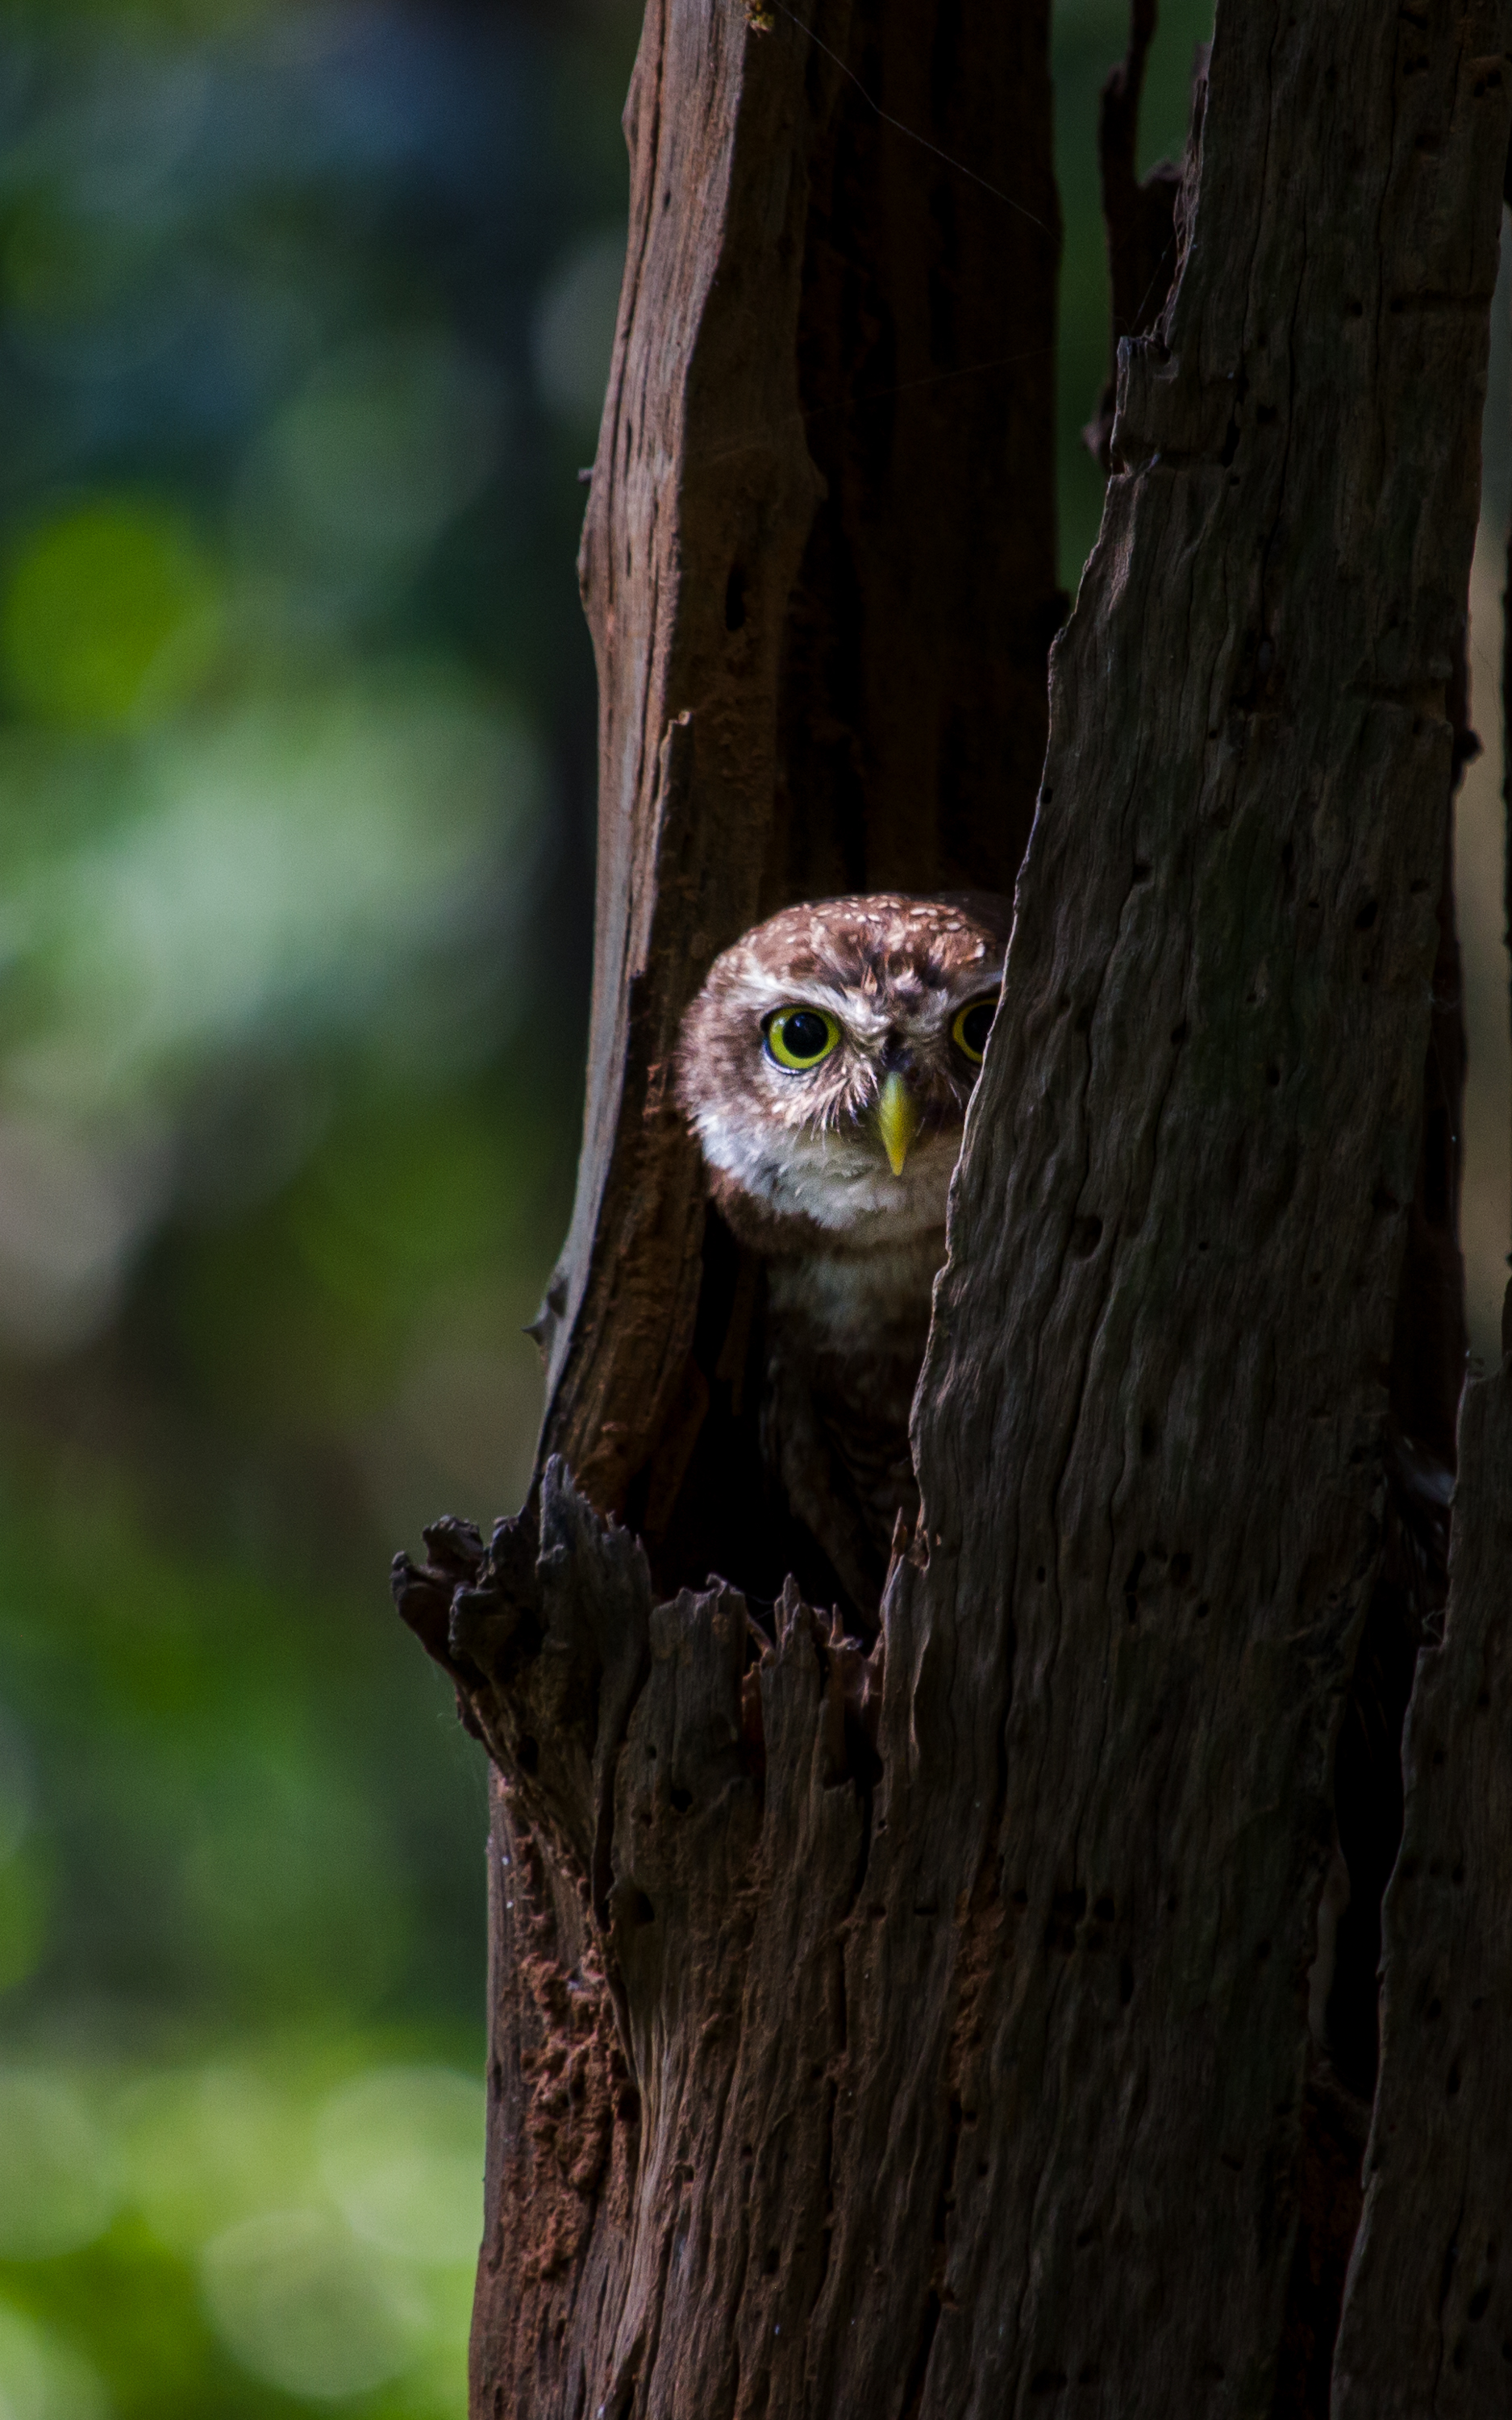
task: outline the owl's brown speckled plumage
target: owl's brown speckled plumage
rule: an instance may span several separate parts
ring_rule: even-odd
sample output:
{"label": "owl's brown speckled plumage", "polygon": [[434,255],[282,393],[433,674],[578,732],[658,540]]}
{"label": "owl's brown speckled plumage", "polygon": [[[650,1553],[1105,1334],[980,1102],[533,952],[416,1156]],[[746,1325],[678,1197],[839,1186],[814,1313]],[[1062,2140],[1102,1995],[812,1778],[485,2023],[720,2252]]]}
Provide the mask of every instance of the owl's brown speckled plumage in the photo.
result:
{"label": "owl's brown speckled plumage", "polygon": [[[767,1264],[766,1391],[762,1409],[763,1453],[794,1512],[819,1544],[859,1613],[874,1616],[897,1514],[918,1512],[906,1428],[930,1319],[932,1281],[944,1257],[946,1202],[978,1063],[960,1037],[962,1014],[996,1000],[1011,920],[1011,902],[992,894],[906,895],[880,892],[789,908],[751,931],[717,959],[684,1020],[678,1061],[678,1096],[701,1143],[714,1198],[733,1233]],[[774,1021],[800,1009],[838,1031],[818,1063],[797,1069],[780,1064],[770,1041]],[[966,1029],[980,1042],[985,1015]]]}

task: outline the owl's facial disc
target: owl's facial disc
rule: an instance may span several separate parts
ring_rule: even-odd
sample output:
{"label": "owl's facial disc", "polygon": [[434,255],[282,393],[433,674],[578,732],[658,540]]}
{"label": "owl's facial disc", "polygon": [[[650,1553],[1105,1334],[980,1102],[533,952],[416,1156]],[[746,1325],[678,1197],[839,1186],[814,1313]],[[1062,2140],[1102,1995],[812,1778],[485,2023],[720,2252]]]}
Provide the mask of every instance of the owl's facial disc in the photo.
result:
{"label": "owl's facial disc", "polygon": [[[772,1012],[762,1021],[767,1057],[778,1066],[793,1075],[806,1075],[830,1058],[842,1041],[842,1029],[837,1017],[825,1009],[798,1002]],[[924,1120],[924,1105],[906,1074],[894,1067],[883,1077],[874,1107],[875,1125],[894,1178],[902,1177],[911,1146]],[[957,1016],[955,1038],[970,1058],[980,1057],[963,1041],[959,1029],[967,1010]]]}
{"label": "owl's facial disc", "polygon": [[806,1250],[819,1230],[851,1251],[892,1250],[912,1237],[941,1233],[965,1110],[995,1015],[1011,903],[980,894],[923,897],[877,892],[784,908],[720,955],[686,1016],[678,1052],[678,1094],[733,1224],[748,1203],[764,1250],[773,1253],[786,1223]]}

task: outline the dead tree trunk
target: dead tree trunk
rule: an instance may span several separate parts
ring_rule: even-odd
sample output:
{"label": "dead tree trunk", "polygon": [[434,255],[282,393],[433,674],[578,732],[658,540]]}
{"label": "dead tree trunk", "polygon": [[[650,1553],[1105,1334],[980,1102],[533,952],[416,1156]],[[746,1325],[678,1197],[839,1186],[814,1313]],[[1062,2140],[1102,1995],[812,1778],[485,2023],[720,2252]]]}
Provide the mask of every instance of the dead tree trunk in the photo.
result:
{"label": "dead tree trunk", "polygon": [[[1388,17],[1361,0],[1223,0],[1175,219],[1175,279],[1156,324],[1122,346],[1104,526],[1042,697],[1054,596],[1049,351],[1056,258],[1043,9],[965,0],[653,0],[627,116],[635,175],[630,262],[582,561],[603,692],[597,991],[579,1205],[548,1313],[551,1385],[542,1482],[491,1543],[444,1523],[399,1595],[496,1763],[488,2216],[472,2346],[474,2414],[981,2420],[1031,2403],[1134,2416],[1319,2412],[1443,2413],[1499,2409],[1512,2315],[1499,2213],[1512,2146],[1512,1967],[1504,1945],[1512,1367],[1471,1394],[1448,1627],[1422,1663],[1408,1734],[1406,1840],[1386,1906],[1385,2011],[1363,2224],[1349,2076],[1331,2078],[1308,2022],[1330,1843],[1354,1818],[1339,1737],[1410,1491],[1445,1455],[1458,1372],[1452,1069],[1424,1110],[1436,972],[1453,970],[1443,896],[1487,342],[1511,97],[1512,0],[1437,0]],[[913,1433],[924,1509],[868,1658],[785,1590],[771,1643],[748,1623],[738,1411],[742,1278],[667,1091],[676,1021],[713,955],[769,908],[838,888],[1011,879],[1033,815],[1001,1010],[971,1113]]]}

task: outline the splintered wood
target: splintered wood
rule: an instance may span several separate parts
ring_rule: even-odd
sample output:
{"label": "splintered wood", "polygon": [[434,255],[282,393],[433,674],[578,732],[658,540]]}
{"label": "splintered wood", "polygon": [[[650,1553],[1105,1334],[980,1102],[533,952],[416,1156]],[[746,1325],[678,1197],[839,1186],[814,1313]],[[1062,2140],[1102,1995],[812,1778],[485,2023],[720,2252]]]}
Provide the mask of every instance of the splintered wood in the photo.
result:
{"label": "splintered wood", "polygon": [[1481,2420],[1512,2400],[1512,2244],[1507,2226],[1512,2160],[1512,1357],[1496,1377],[1468,1386],[1461,1413],[1459,1470],[1445,1635],[1421,1659],[1404,1744],[1407,1793],[1403,1848],[1385,1901],[1381,2071],[1367,2156],[1365,2214],[1349,2279],[1335,2364],[1335,2420]]}

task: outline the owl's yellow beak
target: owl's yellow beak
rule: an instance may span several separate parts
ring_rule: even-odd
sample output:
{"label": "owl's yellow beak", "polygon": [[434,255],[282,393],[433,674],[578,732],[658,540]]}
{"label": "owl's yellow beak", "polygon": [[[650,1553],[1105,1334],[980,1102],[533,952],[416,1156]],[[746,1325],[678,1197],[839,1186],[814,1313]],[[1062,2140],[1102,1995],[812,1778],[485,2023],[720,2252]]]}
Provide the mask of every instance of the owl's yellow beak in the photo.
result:
{"label": "owl's yellow beak", "polygon": [[894,1177],[902,1175],[908,1154],[921,1123],[921,1106],[903,1076],[895,1070],[887,1074],[880,1090],[877,1105],[877,1125]]}

